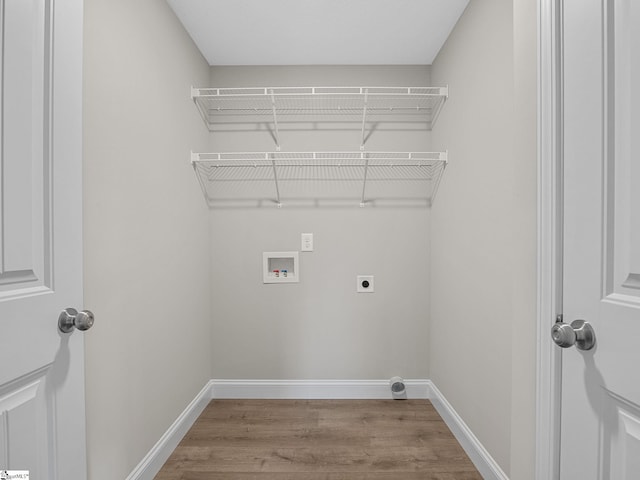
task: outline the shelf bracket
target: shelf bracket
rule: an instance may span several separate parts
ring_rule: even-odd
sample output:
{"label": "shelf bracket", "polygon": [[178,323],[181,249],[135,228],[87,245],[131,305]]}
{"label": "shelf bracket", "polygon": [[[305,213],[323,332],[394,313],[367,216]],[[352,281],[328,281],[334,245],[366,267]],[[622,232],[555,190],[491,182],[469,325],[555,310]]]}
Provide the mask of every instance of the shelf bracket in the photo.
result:
{"label": "shelf bracket", "polygon": [[271,160],[273,171],[274,180],[276,193],[276,200],[278,208],[282,208],[282,204],[280,198],[279,185],[276,166],[276,162],[272,155],[267,154],[267,158],[271,157]]}
{"label": "shelf bracket", "polygon": [[271,90],[271,98],[272,108],[274,123],[274,132],[276,144],[276,151],[280,151],[279,131],[278,127],[277,116],[277,112],[275,100],[275,96],[272,88]]}
{"label": "shelf bracket", "polygon": [[365,160],[365,165],[363,179],[363,183],[361,199],[360,206],[361,208],[365,207],[366,204],[365,199],[365,194],[367,178],[369,162],[369,158],[367,153],[363,153],[362,155],[364,156]]}
{"label": "shelf bracket", "polygon": [[202,119],[209,130],[210,130],[210,122],[207,114],[204,108],[198,100],[199,96],[199,89],[197,89],[192,86],[191,89],[191,98],[195,105]]}
{"label": "shelf bracket", "polygon": [[362,126],[361,143],[360,150],[362,151],[364,150],[365,138],[365,129],[367,112],[368,94],[368,89],[364,89],[364,100],[363,111]]}

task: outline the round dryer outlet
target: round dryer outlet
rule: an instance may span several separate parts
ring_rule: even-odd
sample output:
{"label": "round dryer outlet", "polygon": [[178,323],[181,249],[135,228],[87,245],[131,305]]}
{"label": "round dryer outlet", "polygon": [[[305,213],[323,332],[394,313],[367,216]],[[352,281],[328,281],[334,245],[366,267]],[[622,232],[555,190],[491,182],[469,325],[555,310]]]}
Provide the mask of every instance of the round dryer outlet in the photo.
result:
{"label": "round dryer outlet", "polygon": [[357,293],[374,293],[374,275],[357,275]]}

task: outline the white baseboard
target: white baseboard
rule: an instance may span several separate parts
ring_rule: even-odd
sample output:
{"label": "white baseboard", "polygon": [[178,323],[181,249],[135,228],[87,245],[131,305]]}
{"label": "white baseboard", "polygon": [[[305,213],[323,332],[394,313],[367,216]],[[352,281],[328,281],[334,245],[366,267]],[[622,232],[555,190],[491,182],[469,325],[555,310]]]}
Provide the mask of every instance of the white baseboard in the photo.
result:
{"label": "white baseboard", "polygon": [[463,448],[485,480],[509,480],[508,477],[470,429],[434,384],[429,381],[431,403],[438,412]]}
{"label": "white baseboard", "polygon": [[163,435],[125,480],[152,480],[156,475],[187,432],[210,401],[212,396],[212,382],[209,381]]}
{"label": "white baseboard", "polygon": [[[392,399],[389,380],[212,380],[212,397],[216,399],[244,398],[271,399]],[[426,380],[404,380],[408,398],[428,398],[430,381]]]}
{"label": "white baseboard", "polygon": [[[253,398],[258,399],[392,399],[389,380],[231,380],[215,379],[209,381],[138,465],[125,480],[152,480],[207,405],[211,399]],[[510,480],[438,389],[430,380],[404,380],[408,399],[430,399],[432,403],[485,480]]]}

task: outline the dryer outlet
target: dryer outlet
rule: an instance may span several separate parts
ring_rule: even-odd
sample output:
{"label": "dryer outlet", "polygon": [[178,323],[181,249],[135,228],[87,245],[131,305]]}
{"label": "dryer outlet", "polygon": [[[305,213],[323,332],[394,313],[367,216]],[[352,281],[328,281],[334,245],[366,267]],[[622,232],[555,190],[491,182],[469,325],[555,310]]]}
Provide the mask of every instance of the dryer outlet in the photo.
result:
{"label": "dryer outlet", "polygon": [[374,293],[374,275],[357,275],[357,293]]}

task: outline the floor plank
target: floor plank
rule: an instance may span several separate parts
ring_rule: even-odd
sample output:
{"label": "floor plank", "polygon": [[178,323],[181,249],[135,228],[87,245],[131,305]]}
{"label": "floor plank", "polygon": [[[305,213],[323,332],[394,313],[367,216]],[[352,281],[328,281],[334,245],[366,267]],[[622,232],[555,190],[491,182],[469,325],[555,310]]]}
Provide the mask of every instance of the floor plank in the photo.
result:
{"label": "floor plank", "polygon": [[156,480],[294,480],[388,480],[400,478],[407,480],[479,480],[483,479],[428,400],[244,400],[214,400],[210,403],[156,476]]}

